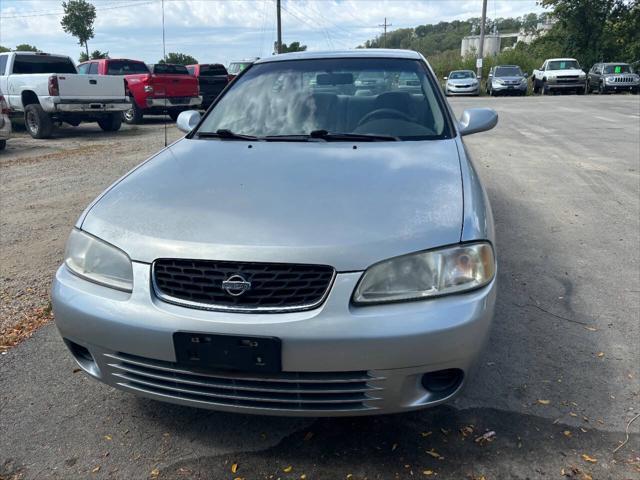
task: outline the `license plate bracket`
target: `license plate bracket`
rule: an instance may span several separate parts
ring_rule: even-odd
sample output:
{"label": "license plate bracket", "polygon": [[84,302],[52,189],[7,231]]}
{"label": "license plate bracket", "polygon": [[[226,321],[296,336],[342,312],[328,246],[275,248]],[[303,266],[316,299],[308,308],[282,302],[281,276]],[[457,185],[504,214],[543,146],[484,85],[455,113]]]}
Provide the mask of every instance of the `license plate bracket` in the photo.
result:
{"label": "license plate bracket", "polygon": [[179,364],[195,367],[205,370],[209,369],[232,370],[250,372],[276,373],[281,371],[281,339],[274,337],[195,333],[189,332],[175,332],[173,336],[176,359]]}

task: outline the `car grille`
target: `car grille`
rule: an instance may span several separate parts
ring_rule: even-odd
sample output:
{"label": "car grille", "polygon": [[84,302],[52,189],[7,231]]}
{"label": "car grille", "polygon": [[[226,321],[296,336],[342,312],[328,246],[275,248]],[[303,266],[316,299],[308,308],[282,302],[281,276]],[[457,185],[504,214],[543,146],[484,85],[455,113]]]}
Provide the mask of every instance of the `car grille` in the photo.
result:
{"label": "car grille", "polygon": [[192,371],[173,362],[153,360],[122,353],[110,354],[105,353],[104,357],[115,383],[130,390],[192,402],[205,406],[225,406],[298,411],[339,411],[372,410],[377,407],[364,404],[380,399],[374,393],[383,389],[367,383],[384,378],[371,376],[365,371],[335,372],[283,372],[274,374],[245,373],[225,371]]}
{"label": "car grille", "polygon": [[468,88],[472,86],[471,84],[466,84],[462,85],[458,84],[460,85],[453,85],[457,88]]}
{"label": "car grille", "polygon": [[635,79],[631,76],[621,76],[619,77],[612,77],[613,79],[613,83],[633,83]]}
{"label": "car grille", "polygon": [[569,76],[571,75],[566,75],[564,76],[557,76],[556,78],[556,82],[559,83],[574,83],[578,81],[578,77],[577,75]]}
{"label": "car grille", "polygon": [[[335,274],[334,270],[331,266],[317,265],[290,264],[171,259],[159,259],[153,263],[153,276],[156,293],[162,300],[187,306],[214,310],[272,312],[310,309],[319,306],[327,295]],[[224,280],[250,282],[250,287],[244,292],[223,290]]]}

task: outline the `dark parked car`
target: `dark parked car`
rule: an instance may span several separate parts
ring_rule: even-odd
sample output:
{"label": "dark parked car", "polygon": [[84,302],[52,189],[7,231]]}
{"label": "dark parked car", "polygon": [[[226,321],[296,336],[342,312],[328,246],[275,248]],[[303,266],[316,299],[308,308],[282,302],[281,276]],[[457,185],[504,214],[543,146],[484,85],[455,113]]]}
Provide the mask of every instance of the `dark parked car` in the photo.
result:
{"label": "dark parked car", "polygon": [[227,69],[221,64],[197,64],[185,66],[189,73],[198,79],[200,94],[203,98],[202,105],[202,109],[207,109],[219,95],[229,82]]}
{"label": "dark parked car", "polygon": [[598,63],[593,66],[587,75],[586,84],[586,92],[590,93],[595,90],[602,94],[610,92],[629,91],[637,94],[640,87],[640,76],[634,73],[630,65],[626,63]]}
{"label": "dark parked car", "polygon": [[523,72],[519,66],[515,65],[498,65],[491,68],[488,77],[486,88],[488,95],[495,96],[501,94],[505,94],[526,95],[528,86],[527,79],[527,74]]}

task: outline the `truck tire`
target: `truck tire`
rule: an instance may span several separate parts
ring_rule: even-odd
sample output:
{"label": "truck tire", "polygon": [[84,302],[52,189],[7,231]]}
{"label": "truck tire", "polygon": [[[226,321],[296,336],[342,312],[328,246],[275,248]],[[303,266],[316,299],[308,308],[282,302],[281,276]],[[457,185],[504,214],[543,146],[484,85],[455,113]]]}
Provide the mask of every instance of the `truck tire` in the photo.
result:
{"label": "truck tire", "polygon": [[123,115],[117,113],[113,113],[100,118],[97,122],[101,129],[106,132],[113,132],[118,131],[121,127]]}
{"label": "truck tire", "polygon": [[26,106],[25,111],[25,126],[28,133],[35,139],[43,139],[48,138],[51,136],[53,128],[53,122],[49,116],[42,108],[39,104],[31,104]]}
{"label": "truck tire", "polygon": [[538,84],[538,80],[534,78],[532,82],[532,89],[534,94],[536,94],[540,93],[539,85]]}
{"label": "truck tire", "polygon": [[546,95],[550,94],[550,92],[547,86],[545,81],[542,81],[542,84],[540,88],[541,94],[542,95]]}
{"label": "truck tire", "polygon": [[143,113],[141,109],[137,105],[135,101],[132,101],[132,108],[122,113],[122,118],[126,124],[140,124],[143,119]]}
{"label": "truck tire", "polygon": [[6,140],[0,140],[0,151],[5,149],[6,145]]}

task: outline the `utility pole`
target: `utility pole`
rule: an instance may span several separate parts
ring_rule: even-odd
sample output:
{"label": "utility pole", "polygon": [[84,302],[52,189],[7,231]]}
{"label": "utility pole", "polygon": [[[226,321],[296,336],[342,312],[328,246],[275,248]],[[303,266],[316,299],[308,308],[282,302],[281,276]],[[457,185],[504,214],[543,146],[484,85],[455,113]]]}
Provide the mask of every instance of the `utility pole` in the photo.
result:
{"label": "utility pole", "polygon": [[276,51],[278,54],[282,53],[282,37],[281,14],[281,0],[276,0],[277,16],[277,40]]}
{"label": "utility pole", "polygon": [[387,44],[386,45],[387,31],[387,27],[389,27],[393,25],[388,23],[387,24],[387,19],[385,16],[384,21],[384,23],[383,24],[379,24],[378,27],[384,27],[383,43],[383,47],[386,48]]}
{"label": "utility pole", "polygon": [[482,15],[480,29],[480,39],[478,56],[476,64],[477,70],[477,76],[480,80],[482,77],[482,67],[484,48],[485,27],[486,17],[487,4],[487,0],[483,0]]}

